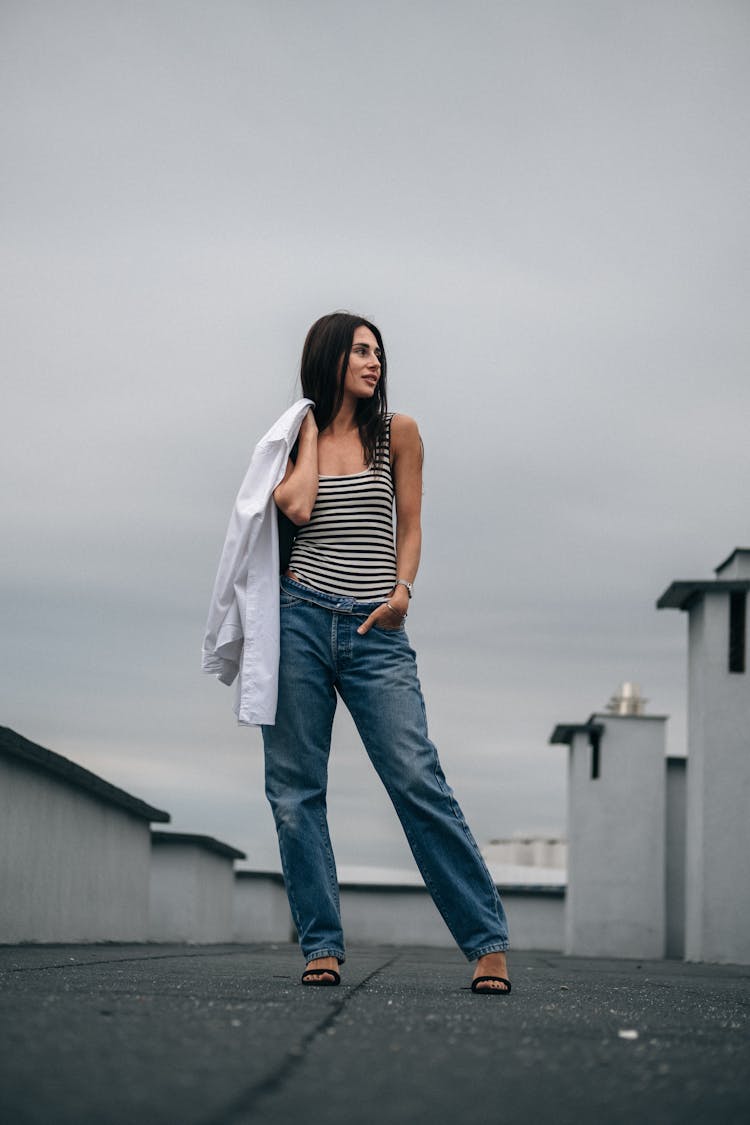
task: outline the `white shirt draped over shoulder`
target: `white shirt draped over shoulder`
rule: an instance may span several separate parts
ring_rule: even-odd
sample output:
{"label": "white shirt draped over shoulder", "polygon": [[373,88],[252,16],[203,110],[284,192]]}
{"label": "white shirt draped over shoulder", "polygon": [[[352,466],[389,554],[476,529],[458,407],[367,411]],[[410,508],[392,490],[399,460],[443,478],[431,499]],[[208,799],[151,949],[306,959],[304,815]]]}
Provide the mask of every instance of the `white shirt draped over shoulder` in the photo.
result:
{"label": "white shirt draped over shoulder", "polygon": [[211,599],[202,652],[203,672],[215,674],[222,683],[230,685],[239,677],[235,702],[235,713],[241,725],[274,725],[277,704],[280,634],[279,605],[279,546],[277,510],[272,494],[284,475],[289,455],[308,409],[315,404],[304,398],[299,400],[278,419],[256,445],[250,464],[237,496],[226,535]]}

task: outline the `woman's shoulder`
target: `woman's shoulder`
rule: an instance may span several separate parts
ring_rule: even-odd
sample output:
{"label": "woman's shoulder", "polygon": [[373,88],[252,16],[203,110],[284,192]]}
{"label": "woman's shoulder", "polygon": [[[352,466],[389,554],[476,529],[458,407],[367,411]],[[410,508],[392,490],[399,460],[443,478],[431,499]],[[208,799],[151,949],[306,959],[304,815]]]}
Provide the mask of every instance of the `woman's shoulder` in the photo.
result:
{"label": "woman's shoulder", "polygon": [[392,436],[399,434],[405,436],[414,435],[418,436],[419,432],[416,420],[412,417],[406,414],[393,412],[388,415]]}
{"label": "woman's shoulder", "polygon": [[411,416],[400,413],[392,413],[390,417],[391,443],[394,454],[400,451],[406,451],[413,447],[421,447],[421,439],[417,423]]}

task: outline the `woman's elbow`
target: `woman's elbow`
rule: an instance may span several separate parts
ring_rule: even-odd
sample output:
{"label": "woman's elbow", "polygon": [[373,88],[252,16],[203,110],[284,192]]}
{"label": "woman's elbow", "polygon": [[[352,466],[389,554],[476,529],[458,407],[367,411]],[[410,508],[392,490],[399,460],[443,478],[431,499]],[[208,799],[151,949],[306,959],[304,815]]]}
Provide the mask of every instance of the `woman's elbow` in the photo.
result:
{"label": "woman's elbow", "polygon": [[273,498],[280,511],[296,526],[303,526],[311,520],[313,504],[303,497],[294,494],[290,496],[282,483],[273,493]]}
{"label": "woman's elbow", "polygon": [[286,504],[280,503],[276,500],[277,505],[285,516],[297,527],[301,527],[310,522],[312,511],[312,507],[308,505],[293,504],[289,503]]}

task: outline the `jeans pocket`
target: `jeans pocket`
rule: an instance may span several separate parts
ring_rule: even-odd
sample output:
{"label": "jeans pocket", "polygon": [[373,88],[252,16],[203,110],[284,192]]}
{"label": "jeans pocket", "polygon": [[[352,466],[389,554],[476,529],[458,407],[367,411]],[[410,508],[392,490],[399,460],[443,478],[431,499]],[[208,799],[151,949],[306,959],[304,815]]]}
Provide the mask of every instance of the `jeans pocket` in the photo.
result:
{"label": "jeans pocket", "polygon": [[371,628],[375,631],[382,634],[396,634],[404,632],[405,628],[403,620],[394,627],[387,627],[377,624],[373,624]]}
{"label": "jeans pocket", "polygon": [[303,604],[303,599],[299,598],[284,591],[282,591],[280,595],[280,608],[290,608],[297,605]]}

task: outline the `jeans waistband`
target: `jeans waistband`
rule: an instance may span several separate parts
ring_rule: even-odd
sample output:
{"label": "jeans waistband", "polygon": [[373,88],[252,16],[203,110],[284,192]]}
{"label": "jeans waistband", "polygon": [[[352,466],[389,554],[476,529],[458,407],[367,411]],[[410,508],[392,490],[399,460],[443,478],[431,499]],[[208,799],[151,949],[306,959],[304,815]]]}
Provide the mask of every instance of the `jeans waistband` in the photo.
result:
{"label": "jeans waistband", "polygon": [[310,588],[282,574],[281,579],[281,588],[289,594],[325,609],[335,612],[350,614],[362,614],[369,615],[373,610],[386,601],[387,597],[365,601],[361,601],[342,594],[332,594]]}

